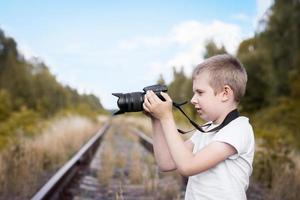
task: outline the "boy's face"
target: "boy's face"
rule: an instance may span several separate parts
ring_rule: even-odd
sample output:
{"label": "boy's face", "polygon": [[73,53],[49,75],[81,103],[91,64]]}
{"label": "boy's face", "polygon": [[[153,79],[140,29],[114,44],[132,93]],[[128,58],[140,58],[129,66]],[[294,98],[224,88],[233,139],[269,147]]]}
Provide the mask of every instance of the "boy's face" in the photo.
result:
{"label": "boy's face", "polygon": [[191,102],[195,107],[198,113],[203,120],[208,121],[215,121],[219,116],[222,109],[222,101],[220,93],[215,94],[214,90],[213,89],[209,84],[209,75],[207,72],[203,72],[196,76],[196,77],[193,81],[193,90],[194,94],[191,100]]}

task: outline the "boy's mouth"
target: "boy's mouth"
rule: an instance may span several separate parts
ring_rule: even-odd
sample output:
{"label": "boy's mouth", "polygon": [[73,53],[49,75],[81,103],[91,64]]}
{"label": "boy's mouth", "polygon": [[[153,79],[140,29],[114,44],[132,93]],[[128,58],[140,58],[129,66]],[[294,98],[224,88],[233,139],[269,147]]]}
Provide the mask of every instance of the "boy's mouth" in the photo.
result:
{"label": "boy's mouth", "polygon": [[195,108],[198,113],[202,113],[202,109],[197,107]]}

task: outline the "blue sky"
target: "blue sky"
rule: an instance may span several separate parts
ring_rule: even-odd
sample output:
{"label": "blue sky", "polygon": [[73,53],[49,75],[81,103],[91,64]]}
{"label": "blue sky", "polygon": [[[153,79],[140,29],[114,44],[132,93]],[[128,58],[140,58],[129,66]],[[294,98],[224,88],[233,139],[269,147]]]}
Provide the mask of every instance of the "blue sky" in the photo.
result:
{"label": "blue sky", "polygon": [[89,0],[83,1],[67,0],[63,1],[53,0],[42,1],[32,0],[25,1],[15,0],[0,0],[0,27],[7,35],[12,37],[17,41],[19,50],[28,59],[35,56],[43,60],[61,83],[70,85],[82,93],[92,93],[98,96],[105,108],[116,108],[116,98],[110,94],[114,92],[126,92],[141,91],[144,86],[154,84],[161,73],[168,83],[172,78],[172,66],[179,68],[183,65],[186,73],[190,74],[194,66],[201,62],[205,44],[209,39],[213,39],[218,45],[224,44],[228,51],[234,54],[238,45],[242,40],[252,36],[257,28],[257,23],[265,11],[271,4],[271,0],[254,0],[166,1],[103,1]]}

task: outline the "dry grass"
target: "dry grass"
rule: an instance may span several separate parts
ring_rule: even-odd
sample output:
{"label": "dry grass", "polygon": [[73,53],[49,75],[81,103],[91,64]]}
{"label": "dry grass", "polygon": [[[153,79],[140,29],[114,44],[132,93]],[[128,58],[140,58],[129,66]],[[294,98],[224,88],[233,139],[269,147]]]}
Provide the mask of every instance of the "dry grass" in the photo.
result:
{"label": "dry grass", "polygon": [[129,173],[129,178],[131,183],[136,184],[141,184],[143,179],[142,167],[141,158],[141,153],[139,149],[135,146],[136,147],[131,150],[131,162]]}
{"label": "dry grass", "polygon": [[152,131],[151,122],[150,118],[142,115],[127,115],[129,116],[124,116],[122,119],[124,124],[124,122],[126,123],[128,127],[135,127],[143,131],[143,132],[150,133]]}
{"label": "dry grass", "polygon": [[275,134],[273,133],[266,139],[261,139],[257,141],[258,147],[256,150],[254,162],[254,170],[252,175],[254,188],[260,192],[253,192],[253,194],[259,194],[262,199],[271,200],[277,200],[281,199],[290,200],[298,200],[300,195],[300,159],[299,152],[293,150],[289,144],[284,142],[281,138],[273,138]]}
{"label": "dry grass", "polygon": [[115,164],[117,168],[124,168],[126,165],[126,158],[127,160],[125,153],[123,152],[119,152],[116,156]]}
{"label": "dry grass", "polygon": [[26,199],[33,195],[37,188],[41,186],[41,181],[45,181],[49,175],[49,172],[52,172],[68,160],[68,158],[77,151],[92,134],[99,128],[89,120],[85,118],[77,116],[57,119],[51,122],[49,128],[43,132],[40,136],[31,139],[25,138],[20,138],[17,143],[16,143],[1,153],[0,158],[0,196],[5,199]]}
{"label": "dry grass", "polygon": [[292,167],[285,166],[281,167],[281,170],[273,169],[274,171],[271,184],[271,188],[268,189],[265,193],[264,199],[269,200],[279,200],[283,199],[288,200],[298,200],[300,196],[300,160],[299,153],[293,152],[292,152],[290,156],[294,164]]}
{"label": "dry grass", "polygon": [[115,163],[113,157],[114,159],[114,153],[113,148],[111,144],[103,146],[102,146],[104,150],[103,151],[101,155],[101,166],[99,169],[98,174],[98,178],[100,182],[101,183],[105,186],[109,186],[111,182],[112,178],[114,174]]}
{"label": "dry grass", "polygon": [[98,117],[97,115],[97,120],[99,123],[103,123],[103,124],[107,122],[109,120],[109,116],[107,115],[99,115]]}
{"label": "dry grass", "polygon": [[180,189],[178,185],[179,184],[169,184],[171,185],[166,185],[158,187],[160,188],[159,191],[160,194],[158,198],[156,199],[162,200],[169,199],[176,200],[180,200]]}
{"label": "dry grass", "polygon": [[[5,171],[4,166],[4,160],[2,155],[0,153],[0,183],[3,183],[1,184],[2,186],[2,190],[4,186],[5,189],[6,187],[7,186],[3,184],[7,183],[5,182],[5,178],[4,169]],[[1,194],[1,190],[0,188],[0,192]]]}
{"label": "dry grass", "polygon": [[157,169],[156,165],[154,169],[153,166],[146,165],[148,166],[147,173],[144,173],[143,181],[144,189],[146,194],[153,194],[157,193],[158,189],[159,182],[158,167]]}
{"label": "dry grass", "polygon": [[273,177],[272,188],[268,191],[267,191],[264,199],[269,200],[282,200],[280,199],[289,200],[298,200],[300,196],[300,172],[298,171],[293,170],[293,171],[286,170],[284,171],[278,172],[274,178]]}
{"label": "dry grass", "polygon": [[145,166],[145,169],[143,175],[143,182],[145,190],[146,193],[149,194],[154,193],[157,189],[159,180],[158,171],[158,167],[156,166],[154,157],[152,155],[148,155],[144,157],[143,162]]}
{"label": "dry grass", "polygon": [[124,200],[123,192],[123,188],[121,183],[119,186],[119,191],[115,194],[116,196],[115,195],[115,200]]}

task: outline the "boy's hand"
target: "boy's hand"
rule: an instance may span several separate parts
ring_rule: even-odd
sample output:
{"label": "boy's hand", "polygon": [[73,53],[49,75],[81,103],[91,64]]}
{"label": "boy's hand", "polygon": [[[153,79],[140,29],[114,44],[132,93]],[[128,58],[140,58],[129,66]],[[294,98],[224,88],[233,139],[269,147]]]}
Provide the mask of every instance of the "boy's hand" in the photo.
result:
{"label": "boy's hand", "polygon": [[165,93],[161,92],[161,94],[164,98],[167,101],[163,101],[152,91],[147,91],[147,93],[145,94],[143,106],[144,110],[149,113],[155,118],[160,120],[170,118],[172,117],[172,100],[167,93]]}

